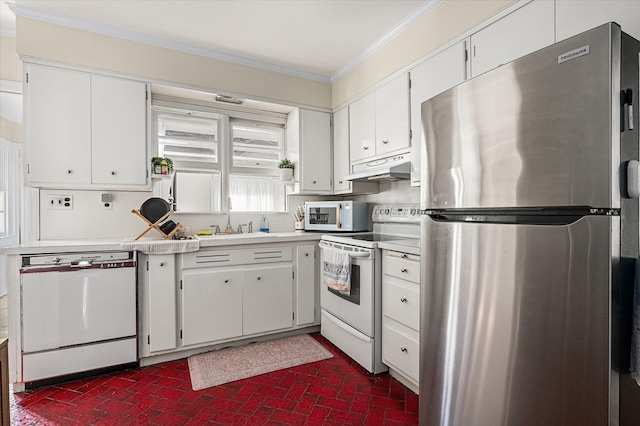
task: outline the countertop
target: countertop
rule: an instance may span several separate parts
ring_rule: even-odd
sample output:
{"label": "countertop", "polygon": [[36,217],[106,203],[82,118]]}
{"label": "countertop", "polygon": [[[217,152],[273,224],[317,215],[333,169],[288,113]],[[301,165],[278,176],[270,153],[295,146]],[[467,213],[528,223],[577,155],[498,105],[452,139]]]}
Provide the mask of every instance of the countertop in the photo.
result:
{"label": "countertop", "polygon": [[[120,243],[128,240],[120,238],[116,239],[105,239],[47,240],[25,243],[10,247],[2,248],[1,253],[9,255],[45,254],[50,253],[95,251],[110,250],[121,250]],[[293,232],[265,233],[251,233],[228,235],[215,235],[197,238],[200,240],[200,248],[253,244],[307,241],[319,241],[322,233],[299,231]]]}
{"label": "countertop", "polygon": [[378,242],[378,248],[385,249],[402,252],[415,255],[420,255],[420,239],[414,238],[416,239],[404,239],[394,240],[390,241]]}

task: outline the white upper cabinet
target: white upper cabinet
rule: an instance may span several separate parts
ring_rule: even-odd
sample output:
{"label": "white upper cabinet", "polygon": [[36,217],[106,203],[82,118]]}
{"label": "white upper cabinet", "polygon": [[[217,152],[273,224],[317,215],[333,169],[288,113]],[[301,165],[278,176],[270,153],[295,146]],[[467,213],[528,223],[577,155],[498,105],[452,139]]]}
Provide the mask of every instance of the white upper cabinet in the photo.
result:
{"label": "white upper cabinet", "polygon": [[410,147],[409,128],[409,112],[410,108],[409,95],[409,73],[404,73],[377,89],[375,93],[375,98],[376,118],[375,122],[376,136],[376,155],[384,154],[406,148]]}
{"label": "white upper cabinet", "polygon": [[328,113],[302,109],[300,112],[301,136],[301,155],[302,175],[300,179],[301,185],[301,190],[307,192],[329,193],[332,191],[331,156],[331,114]]}
{"label": "white upper cabinet", "polygon": [[375,121],[375,93],[373,92],[357,100],[349,105],[349,130],[350,158],[351,162],[355,162],[364,158],[370,157],[375,155],[375,130],[376,126]]}
{"label": "white upper cabinet", "polygon": [[27,181],[33,185],[41,184],[88,185],[91,181],[91,79],[89,74],[74,72],[52,68],[30,65],[25,83],[25,130],[27,165]]}
{"label": "white upper cabinet", "polygon": [[557,41],[560,41],[595,27],[612,21],[618,23],[622,30],[635,38],[640,40],[640,1],[634,0],[556,0],[556,33]]}
{"label": "white upper cabinet", "polygon": [[27,181],[31,186],[73,188],[111,188],[142,189],[148,187],[147,134],[147,84],[140,82],[30,64],[27,68],[27,77],[25,81],[25,130],[27,165]]}
{"label": "white upper cabinet", "polygon": [[461,41],[432,57],[414,68],[410,70],[411,86],[411,120],[412,142],[412,170],[411,175],[412,185],[420,185],[420,171],[422,142],[421,115],[421,103],[436,95],[463,82],[468,74],[468,61],[466,61],[466,47],[469,41]]}
{"label": "white upper cabinet", "polygon": [[334,178],[334,194],[362,194],[375,193],[379,191],[379,184],[376,182],[352,182],[344,179],[350,172],[350,161],[349,128],[349,108],[345,107],[335,112],[333,116],[334,124],[333,128]]}
{"label": "white upper cabinet", "polygon": [[147,183],[146,138],[147,107],[146,94],[146,85],[140,82],[116,78],[97,76],[91,76],[92,146],[92,183],[108,185],[136,185],[143,186]]}
{"label": "white upper cabinet", "polygon": [[324,112],[302,109],[298,109],[290,112],[287,121],[287,154],[294,163],[294,175],[297,187],[294,193],[319,194],[329,194],[333,193],[332,182],[333,175],[332,170],[331,129],[331,114]]}
{"label": "white upper cabinet", "polygon": [[349,192],[351,182],[343,179],[350,173],[349,136],[349,109],[346,107],[335,112],[333,116],[334,120],[334,171],[334,193],[338,193]]}
{"label": "white upper cabinet", "polygon": [[555,1],[536,0],[518,9],[479,31],[471,36],[471,66],[472,78],[478,75],[530,53],[555,43],[555,27],[554,23]]}
{"label": "white upper cabinet", "polygon": [[352,103],[349,107],[349,129],[351,162],[356,162],[363,159],[404,149],[410,147],[409,128],[409,90],[408,73],[404,73],[381,86],[374,91]]}

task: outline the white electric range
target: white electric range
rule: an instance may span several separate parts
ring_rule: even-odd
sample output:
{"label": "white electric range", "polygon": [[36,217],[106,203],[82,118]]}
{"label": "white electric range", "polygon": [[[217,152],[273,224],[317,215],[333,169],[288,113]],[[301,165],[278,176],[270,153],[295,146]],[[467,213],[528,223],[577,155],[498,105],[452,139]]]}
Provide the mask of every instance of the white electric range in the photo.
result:
{"label": "white electric range", "polygon": [[375,205],[372,214],[373,232],[346,234],[331,234],[323,235],[320,242],[320,248],[347,251],[351,260],[351,286],[348,294],[341,293],[322,284],[320,289],[321,313],[321,334],[371,373],[381,373],[388,369],[382,362],[381,350],[382,312],[381,270],[382,258],[379,243],[392,241],[400,244],[419,245],[420,225],[419,205],[403,204],[401,205]]}

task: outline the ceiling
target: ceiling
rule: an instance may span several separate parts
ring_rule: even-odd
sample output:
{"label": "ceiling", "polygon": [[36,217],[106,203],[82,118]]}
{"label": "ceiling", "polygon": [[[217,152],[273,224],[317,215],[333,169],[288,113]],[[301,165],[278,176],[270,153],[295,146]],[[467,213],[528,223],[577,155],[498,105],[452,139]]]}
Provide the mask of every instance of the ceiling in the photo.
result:
{"label": "ceiling", "polygon": [[129,0],[10,0],[11,9],[2,1],[0,23],[4,35],[15,30],[15,15],[23,16],[206,56],[326,82],[332,81],[372,53],[410,24],[430,10],[442,0],[167,0],[163,1]]}

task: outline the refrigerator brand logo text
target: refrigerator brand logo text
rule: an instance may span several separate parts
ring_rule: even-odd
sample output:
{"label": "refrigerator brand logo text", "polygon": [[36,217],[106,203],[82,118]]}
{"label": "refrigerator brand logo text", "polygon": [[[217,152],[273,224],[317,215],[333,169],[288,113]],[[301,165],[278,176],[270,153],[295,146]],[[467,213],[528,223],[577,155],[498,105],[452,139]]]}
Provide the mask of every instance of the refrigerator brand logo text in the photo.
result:
{"label": "refrigerator brand logo text", "polygon": [[558,56],[558,64],[560,64],[573,59],[589,54],[589,45],[587,45],[562,54]]}

